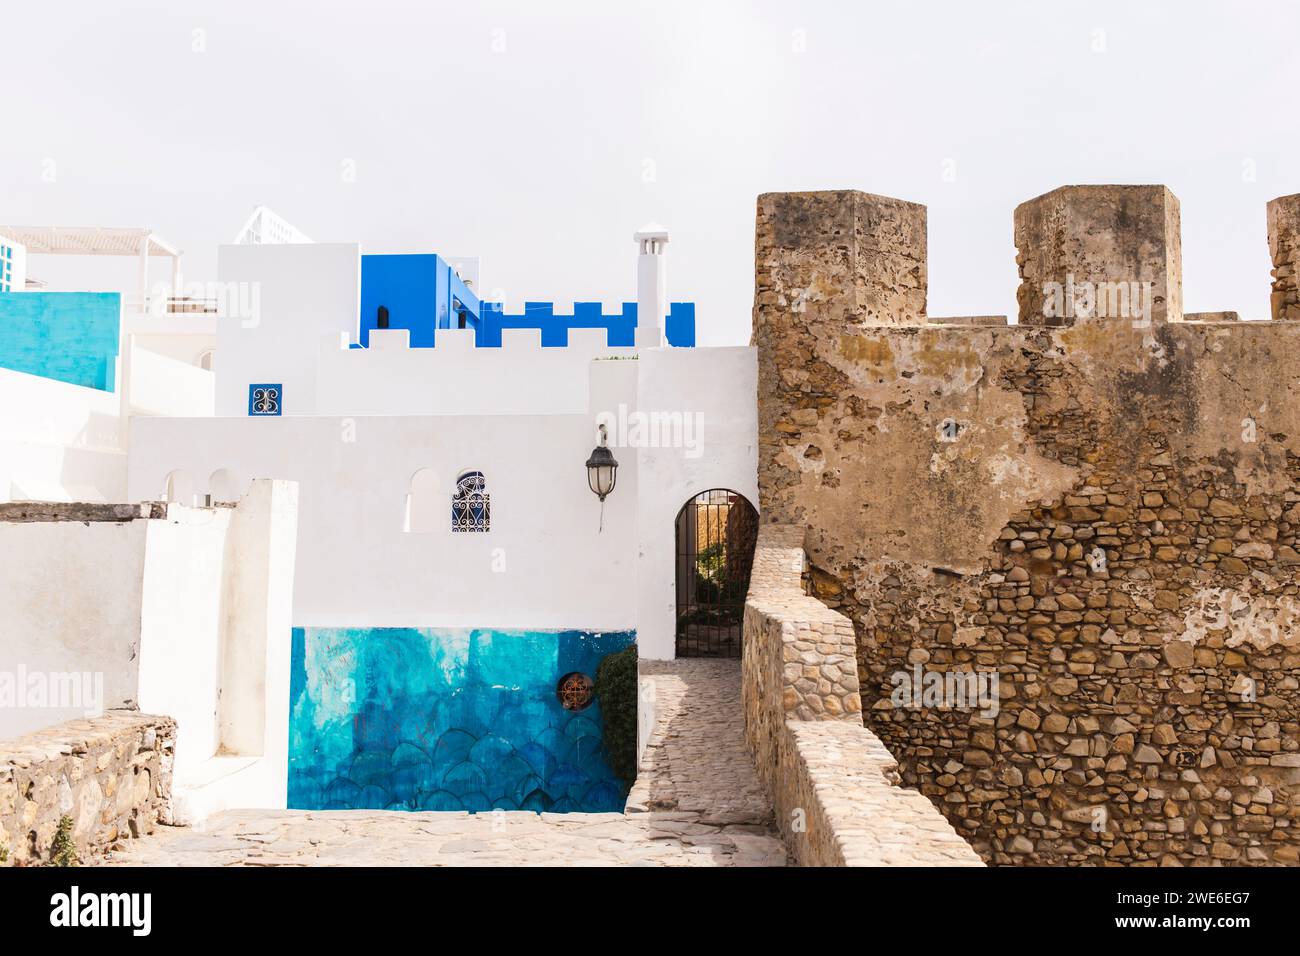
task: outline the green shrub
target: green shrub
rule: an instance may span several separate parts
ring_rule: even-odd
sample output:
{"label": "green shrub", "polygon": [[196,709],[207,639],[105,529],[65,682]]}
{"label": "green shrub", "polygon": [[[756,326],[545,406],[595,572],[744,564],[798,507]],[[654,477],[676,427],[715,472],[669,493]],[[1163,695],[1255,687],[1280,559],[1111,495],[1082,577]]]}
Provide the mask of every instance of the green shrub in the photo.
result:
{"label": "green shrub", "polygon": [[65,814],[60,819],[51,847],[51,865],[58,867],[75,867],[80,863],[75,842],[72,835],[74,823],[72,818]]}
{"label": "green shrub", "polygon": [[603,721],[603,735],[608,761],[613,771],[620,779],[629,784],[635,780],[637,769],[637,741],[638,661],[636,644],[632,644],[624,650],[606,656],[598,666],[594,683],[594,690],[601,709]]}

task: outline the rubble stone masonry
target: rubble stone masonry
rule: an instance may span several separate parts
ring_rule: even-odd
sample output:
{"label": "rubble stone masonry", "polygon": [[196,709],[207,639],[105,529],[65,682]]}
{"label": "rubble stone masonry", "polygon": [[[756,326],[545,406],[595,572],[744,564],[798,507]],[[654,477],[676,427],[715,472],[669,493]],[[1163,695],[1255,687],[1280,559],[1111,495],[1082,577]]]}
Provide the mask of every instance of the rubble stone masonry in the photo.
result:
{"label": "rubble stone masonry", "polygon": [[[1176,199],[1162,187],[1067,187],[1017,209],[1015,232],[1022,272],[1020,325],[925,324],[924,208],[854,192],[763,195],[758,201],[754,341],[759,351],[759,479],[763,522],[797,525],[809,556],[814,593],[853,622],[864,720],[898,761],[903,785],[920,789],[987,862],[999,864],[1294,864],[1300,861],[1300,343],[1300,326],[1292,322],[1182,321]],[[1155,313],[1143,318],[1073,318],[1061,324],[1026,321],[1044,282],[1064,275],[1164,284]],[[949,701],[902,707],[890,698],[899,676],[954,671],[996,674],[998,705],[991,712]],[[1282,295],[1294,295],[1295,197],[1270,204],[1270,244]],[[861,289],[877,289],[867,307]]]}
{"label": "rubble stone masonry", "polygon": [[113,709],[97,717],[69,721],[0,744],[0,865],[40,865],[50,862],[52,846],[62,816],[72,818],[71,836],[84,863],[117,843],[152,832],[158,822],[170,823],[171,782],[176,724],[171,718]]}

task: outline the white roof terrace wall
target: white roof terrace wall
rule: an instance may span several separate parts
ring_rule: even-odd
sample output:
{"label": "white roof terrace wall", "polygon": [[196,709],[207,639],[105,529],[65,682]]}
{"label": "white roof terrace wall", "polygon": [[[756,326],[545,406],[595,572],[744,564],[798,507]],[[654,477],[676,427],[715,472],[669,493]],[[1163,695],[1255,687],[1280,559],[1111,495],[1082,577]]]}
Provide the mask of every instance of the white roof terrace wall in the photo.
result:
{"label": "white roof terrace wall", "polygon": [[217,326],[216,407],[217,416],[246,416],[248,408],[250,384],[276,384],[282,387],[283,415],[314,415],[319,344],[326,334],[347,334],[355,341],[359,324],[360,246],[356,244],[221,245],[218,251],[218,277],[222,300]]}
{"label": "white roof terrace wall", "polygon": [[540,329],[503,330],[501,347],[476,348],[474,329],[436,329],[433,348],[409,348],[409,329],[371,330],[368,349],[352,349],[341,335],[326,336],[321,340],[315,408],[318,414],[399,415],[584,414],[589,403],[588,370],[593,359],[634,355],[632,348],[608,348],[605,329],[570,329],[568,347],[541,347]]}
{"label": "white roof terrace wall", "polygon": [[[660,349],[588,359],[578,375],[588,396],[584,407],[570,410],[577,393],[550,402],[552,414],[334,415],[276,418],[138,419],[133,433],[128,482],[130,500],[156,495],[169,472],[180,468],[194,478],[198,495],[207,493],[209,477],[224,469],[243,487],[253,477],[276,476],[299,482],[300,509],[293,621],[298,626],[381,626],[636,629],[643,656],[661,658],[674,655],[675,518],[692,495],[717,487],[740,492],[756,505],[756,364],[752,347],[718,349]],[[451,495],[456,478],[467,469],[483,471],[490,497],[491,530],[486,533],[451,532]],[[584,463],[596,441],[597,417],[613,415],[610,442],[620,463],[617,487],[602,506],[588,488]],[[694,416],[682,442],[654,445],[618,430],[638,409]],[[433,531],[405,532],[406,496],[422,468],[434,473]]]}

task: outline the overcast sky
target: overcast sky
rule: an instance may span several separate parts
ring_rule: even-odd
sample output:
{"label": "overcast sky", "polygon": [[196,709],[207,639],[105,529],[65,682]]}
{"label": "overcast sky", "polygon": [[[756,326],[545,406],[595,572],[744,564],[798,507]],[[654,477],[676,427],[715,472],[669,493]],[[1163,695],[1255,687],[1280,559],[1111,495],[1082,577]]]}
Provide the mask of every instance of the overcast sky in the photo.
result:
{"label": "overcast sky", "polygon": [[[366,252],[435,252],[482,257],[482,289],[504,291],[508,302],[635,299],[634,228],[652,219],[670,228],[669,296],[697,301],[701,344],[749,341],[755,196],[761,192],[853,187],[928,204],[931,315],[1015,313],[1012,211],[1015,204],[1066,183],[1166,183],[1181,199],[1186,309],[1267,317],[1269,282],[1264,203],[1300,189],[1300,5],[1293,3],[1110,3],[588,2],[449,3],[234,0],[211,2],[3,2],[0,24],[0,69],[5,91],[0,133],[0,223],[149,226],[186,250],[186,279],[215,279],[215,246],[230,241],[255,204],[265,203],[318,241],[359,241]],[[63,288],[109,281],[70,278],[64,263],[38,257],[29,270]],[[135,277],[129,262],[117,266],[123,288]]]}

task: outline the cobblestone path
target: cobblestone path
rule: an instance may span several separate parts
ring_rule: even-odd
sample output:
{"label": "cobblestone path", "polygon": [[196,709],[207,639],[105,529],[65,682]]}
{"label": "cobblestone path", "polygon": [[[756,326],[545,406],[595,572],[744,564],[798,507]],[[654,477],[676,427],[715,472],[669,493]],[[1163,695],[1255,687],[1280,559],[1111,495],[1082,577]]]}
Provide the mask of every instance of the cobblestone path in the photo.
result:
{"label": "cobblestone path", "polygon": [[130,842],[109,856],[108,865],[180,866],[531,865],[781,866],[787,862],[786,850],[772,828],[770,806],[757,779],[743,737],[737,661],[642,662],[642,675],[653,680],[656,724],[643,757],[640,776],[629,797],[626,813],[576,814],[320,811],[233,810],[214,815],[201,829],[163,827],[154,835]]}

